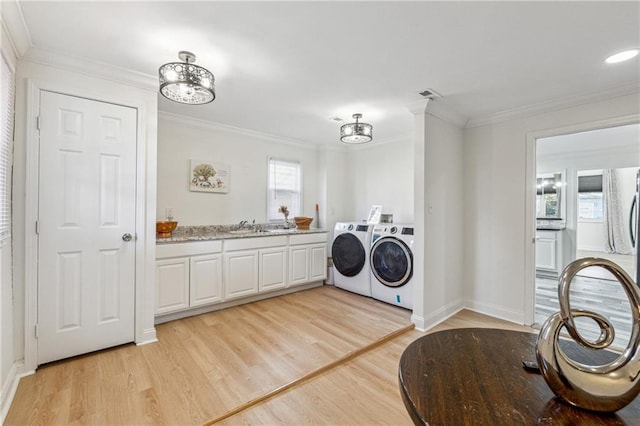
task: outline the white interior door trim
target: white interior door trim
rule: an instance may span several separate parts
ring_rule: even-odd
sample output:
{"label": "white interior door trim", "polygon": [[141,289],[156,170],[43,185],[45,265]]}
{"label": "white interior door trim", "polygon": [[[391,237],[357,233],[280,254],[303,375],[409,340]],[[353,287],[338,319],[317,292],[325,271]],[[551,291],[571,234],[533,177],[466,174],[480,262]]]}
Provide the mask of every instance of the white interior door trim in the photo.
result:
{"label": "white interior door trim", "polygon": [[147,158],[155,158],[155,146],[149,148],[147,143],[148,107],[141,101],[135,98],[127,99],[104,92],[62,84],[27,79],[25,146],[25,165],[26,171],[25,194],[24,231],[25,279],[24,372],[34,371],[37,366],[37,340],[35,336],[35,327],[37,323],[37,292],[38,240],[35,231],[35,223],[38,218],[39,133],[37,129],[37,119],[40,109],[40,91],[45,90],[93,100],[128,106],[137,109],[137,131],[136,188],[136,231],[137,235],[135,273],[136,280],[135,299],[135,343],[142,344],[157,341],[154,326],[145,326],[145,317],[153,316],[153,285],[153,261],[149,267],[149,259],[155,259],[155,195],[151,197],[147,195],[149,191],[155,192],[155,182],[147,182]]}
{"label": "white interior door trim", "polygon": [[631,124],[640,123],[640,114],[633,114],[624,116],[550,129],[527,133],[526,137],[525,192],[525,257],[524,261],[525,269],[524,310],[525,325],[530,325],[534,323],[535,277],[535,239],[536,225],[535,202],[536,180],[536,139],[557,136]]}

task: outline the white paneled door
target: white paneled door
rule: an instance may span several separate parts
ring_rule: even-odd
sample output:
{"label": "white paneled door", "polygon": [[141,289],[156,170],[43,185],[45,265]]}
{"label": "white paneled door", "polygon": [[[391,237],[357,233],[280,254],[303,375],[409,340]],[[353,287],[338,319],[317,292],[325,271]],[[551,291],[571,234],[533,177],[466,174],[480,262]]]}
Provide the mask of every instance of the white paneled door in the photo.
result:
{"label": "white paneled door", "polygon": [[41,91],[39,173],[38,254],[38,321],[37,330],[38,364],[44,363],[133,341],[134,337],[136,157],[136,135],[137,109],[45,91]]}

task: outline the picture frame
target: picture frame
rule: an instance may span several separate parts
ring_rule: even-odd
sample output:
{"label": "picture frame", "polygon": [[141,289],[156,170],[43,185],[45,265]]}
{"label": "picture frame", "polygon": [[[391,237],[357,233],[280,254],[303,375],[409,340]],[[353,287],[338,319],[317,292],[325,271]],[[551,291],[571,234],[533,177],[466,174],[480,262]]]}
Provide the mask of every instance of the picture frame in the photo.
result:
{"label": "picture frame", "polygon": [[229,189],[230,173],[228,164],[204,160],[191,159],[189,173],[189,190],[195,192],[222,193],[228,193]]}

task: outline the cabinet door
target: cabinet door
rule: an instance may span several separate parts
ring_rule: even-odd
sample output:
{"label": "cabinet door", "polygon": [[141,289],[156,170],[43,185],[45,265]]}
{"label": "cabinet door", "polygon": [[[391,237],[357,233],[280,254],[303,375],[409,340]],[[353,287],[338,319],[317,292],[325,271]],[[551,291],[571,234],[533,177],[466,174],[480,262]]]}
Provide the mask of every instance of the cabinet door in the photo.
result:
{"label": "cabinet door", "polygon": [[553,239],[538,237],[540,238],[536,238],[535,253],[535,263],[537,269],[557,270],[557,265],[556,261],[557,257],[556,252],[557,248],[555,239]]}
{"label": "cabinet door", "polygon": [[308,246],[291,246],[289,250],[289,261],[290,265],[289,270],[289,286],[302,284],[308,282],[309,272],[309,265]]}
{"label": "cabinet door", "polygon": [[287,267],[286,257],[287,247],[279,247],[281,248],[265,249],[259,250],[259,291],[267,291],[286,287],[286,265]]}
{"label": "cabinet door", "polygon": [[327,269],[327,261],[326,244],[322,244],[320,245],[314,245],[309,248],[309,255],[310,259],[309,264],[309,281],[315,281],[322,280],[326,279]]}
{"label": "cabinet door", "polygon": [[195,256],[190,258],[190,306],[196,306],[203,305],[217,302],[222,300],[222,254],[213,254],[209,255]]}
{"label": "cabinet door", "polygon": [[224,289],[225,300],[233,299],[257,293],[258,291],[258,250],[249,250],[247,251],[241,251],[226,253],[224,255]]}
{"label": "cabinet door", "polygon": [[189,258],[176,258],[156,261],[156,303],[155,314],[162,314],[181,310],[189,307]]}

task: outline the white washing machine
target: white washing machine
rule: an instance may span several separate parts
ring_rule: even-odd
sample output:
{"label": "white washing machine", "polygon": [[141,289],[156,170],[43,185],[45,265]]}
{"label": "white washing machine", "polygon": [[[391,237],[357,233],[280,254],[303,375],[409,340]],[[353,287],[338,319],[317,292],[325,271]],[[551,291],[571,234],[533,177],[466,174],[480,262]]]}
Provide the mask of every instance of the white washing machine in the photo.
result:
{"label": "white washing machine", "polygon": [[381,224],[374,227],[372,235],[370,255],[371,283],[371,296],[375,299],[409,309],[413,309],[413,286],[412,282],[413,270],[413,225],[403,224]]}
{"label": "white washing machine", "polygon": [[371,296],[369,255],[373,226],[359,222],[339,222],[335,224],[334,233],[334,237],[332,245],[332,256],[334,267],[334,286],[356,293],[367,296]]}

